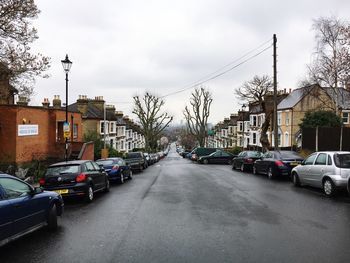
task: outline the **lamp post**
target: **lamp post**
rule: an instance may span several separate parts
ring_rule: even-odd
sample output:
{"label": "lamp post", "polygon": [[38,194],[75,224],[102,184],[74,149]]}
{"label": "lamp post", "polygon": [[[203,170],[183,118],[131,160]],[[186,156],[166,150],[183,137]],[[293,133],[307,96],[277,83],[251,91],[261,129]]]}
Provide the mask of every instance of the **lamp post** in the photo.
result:
{"label": "lamp post", "polygon": [[246,106],[244,103],[242,106],[241,112],[242,110],[242,133],[241,140],[242,152],[244,149],[244,134],[245,136],[244,130],[245,126],[244,128],[245,124],[244,126],[245,116],[245,112]]}
{"label": "lamp post", "polygon": [[[65,59],[61,61],[63,68],[66,74],[66,79],[65,77],[66,83],[66,98],[65,113],[65,117],[64,132],[68,131],[66,130],[70,131],[69,123],[68,122],[68,74],[72,65],[72,63],[69,59],[67,54],[65,58]],[[65,160],[67,163],[68,155],[68,134],[64,134],[65,140]]]}

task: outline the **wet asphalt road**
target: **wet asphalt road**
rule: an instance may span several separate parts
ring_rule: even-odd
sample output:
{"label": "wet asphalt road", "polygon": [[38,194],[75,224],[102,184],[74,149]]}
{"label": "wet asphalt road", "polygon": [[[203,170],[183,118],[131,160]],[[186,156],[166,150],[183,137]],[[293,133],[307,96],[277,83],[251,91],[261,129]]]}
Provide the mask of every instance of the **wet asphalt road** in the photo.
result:
{"label": "wet asphalt road", "polygon": [[228,165],[197,165],[178,156],[173,147],[167,158],[150,167],[142,173],[136,174],[133,180],[121,185],[113,186],[110,193],[98,195],[92,204],[74,201],[66,202],[66,209],[57,232],[51,233],[44,229],[38,231],[17,241],[0,248],[0,262],[130,262],[350,262],[350,198],[344,194],[335,199],[329,199],[323,196],[321,191],[310,188],[294,188],[288,180],[269,181],[266,177],[234,171]]}

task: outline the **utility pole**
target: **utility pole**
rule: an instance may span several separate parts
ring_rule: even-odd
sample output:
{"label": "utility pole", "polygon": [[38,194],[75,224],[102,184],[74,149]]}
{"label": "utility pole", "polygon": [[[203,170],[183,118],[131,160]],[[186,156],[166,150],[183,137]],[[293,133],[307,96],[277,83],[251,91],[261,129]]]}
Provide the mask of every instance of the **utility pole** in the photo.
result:
{"label": "utility pole", "polygon": [[277,150],[279,149],[278,140],[278,132],[277,113],[277,51],[277,38],[275,33],[273,36],[273,76],[274,96],[274,109],[273,120],[274,126],[273,124],[274,136],[274,149]]}

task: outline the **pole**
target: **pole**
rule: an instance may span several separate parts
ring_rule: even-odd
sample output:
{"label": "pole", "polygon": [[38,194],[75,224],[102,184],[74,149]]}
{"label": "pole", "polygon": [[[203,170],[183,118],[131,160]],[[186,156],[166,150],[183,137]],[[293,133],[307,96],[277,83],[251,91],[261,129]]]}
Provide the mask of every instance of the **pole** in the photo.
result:
{"label": "pole", "polygon": [[[66,72],[66,98],[65,115],[65,121],[67,125],[68,122],[68,72]],[[68,157],[68,139],[66,136],[65,141],[65,160],[67,163]]]}
{"label": "pole", "polygon": [[342,122],[340,134],[340,146],[339,150],[342,151],[343,139],[343,122]]}
{"label": "pole", "polygon": [[104,101],[104,149],[106,149],[106,104]]}
{"label": "pole", "polygon": [[273,120],[274,126],[274,149],[277,150],[279,149],[278,142],[278,132],[277,113],[277,51],[276,53],[277,47],[277,38],[275,33],[273,36],[273,76],[274,96],[274,104],[273,102],[274,108]]}

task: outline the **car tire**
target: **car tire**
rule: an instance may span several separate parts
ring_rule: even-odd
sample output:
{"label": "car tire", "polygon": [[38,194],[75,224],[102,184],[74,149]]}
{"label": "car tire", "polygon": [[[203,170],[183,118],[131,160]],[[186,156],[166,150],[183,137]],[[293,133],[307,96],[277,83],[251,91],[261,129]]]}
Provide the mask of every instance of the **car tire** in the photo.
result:
{"label": "car tire", "polygon": [[274,175],[272,167],[269,167],[268,170],[267,174],[269,179],[274,179],[275,175]]}
{"label": "car tire", "polygon": [[232,170],[235,170],[236,169],[234,160],[232,163]]}
{"label": "car tire", "polygon": [[245,166],[243,162],[240,167],[241,172],[245,172],[246,168],[245,170]]}
{"label": "car tire", "polygon": [[86,194],[86,198],[85,198],[88,203],[92,202],[94,198],[94,191],[92,186],[90,185],[89,184]]}
{"label": "car tire", "polygon": [[208,164],[208,160],[206,159],[204,159],[203,162],[203,164]]}
{"label": "car tire", "polygon": [[48,228],[50,231],[54,231],[56,230],[58,225],[57,220],[57,209],[56,204],[53,204],[49,211],[47,220],[47,224]]}
{"label": "car tire", "polygon": [[121,173],[119,181],[120,184],[124,184],[125,179],[124,181],[124,175],[125,174]]}
{"label": "car tire", "polygon": [[228,165],[231,165],[232,164],[232,160],[228,160],[227,164],[228,162]]}
{"label": "car tire", "polygon": [[256,175],[258,174],[257,171],[256,167],[257,166],[253,165],[253,174]]}
{"label": "car tire", "polygon": [[105,193],[106,191],[106,193],[110,191],[110,183],[108,177],[106,180],[106,185],[104,191]]}
{"label": "car tire", "polygon": [[324,178],[323,185],[323,190],[326,196],[328,197],[332,197],[336,195],[336,188],[332,180],[328,178],[326,178],[325,180]]}
{"label": "car tire", "polygon": [[134,179],[133,178],[133,174],[131,170],[130,170],[128,178],[130,180]]}
{"label": "car tire", "polygon": [[300,187],[301,185],[299,177],[297,173],[295,171],[292,175],[292,181],[294,186],[296,187]]}

